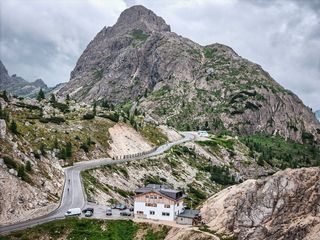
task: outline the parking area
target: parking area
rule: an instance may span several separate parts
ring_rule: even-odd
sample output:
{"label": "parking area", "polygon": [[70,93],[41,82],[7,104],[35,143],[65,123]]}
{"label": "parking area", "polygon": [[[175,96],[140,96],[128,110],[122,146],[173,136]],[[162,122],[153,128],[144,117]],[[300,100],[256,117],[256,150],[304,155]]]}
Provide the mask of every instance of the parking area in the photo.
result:
{"label": "parking area", "polygon": [[[94,212],[92,217],[91,215],[91,218],[104,219],[132,219],[133,217],[133,212],[130,212],[129,209],[122,210],[116,209],[111,209],[112,213],[112,215],[111,216],[107,216],[106,213],[107,208],[112,206],[100,205],[98,205],[90,203],[86,203],[88,204],[82,209],[89,208],[94,208]],[[122,212],[126,212],[131,213],[131,216],[121,216],[120,213]],[[85,217],[84,212],[83,214],[82,212],[81,217]]]}

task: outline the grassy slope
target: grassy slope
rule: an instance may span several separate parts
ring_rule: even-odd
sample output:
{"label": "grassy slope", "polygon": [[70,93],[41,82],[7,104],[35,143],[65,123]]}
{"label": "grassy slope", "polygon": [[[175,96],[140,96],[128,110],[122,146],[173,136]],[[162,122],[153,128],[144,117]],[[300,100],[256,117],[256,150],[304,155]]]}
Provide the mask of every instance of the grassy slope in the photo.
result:
{"label": "grassy slope", "polygon": [[112,220],[104,221],[106,220],[86,219],[70,218],[68,219],[55,221],[30,228],[26,230],[17,231],[6,236],[0,236],[0,240],[29,240],[40,239],[40,237],[48,237],[48,239],[61,239],[61,237],[66,237],[63,239],[84,240],[82,239],[93,240],[125,240],[136,239],[136,235],[138,231],[142,239],[151,240],[159,240],[164,239],[170,229],[168,226],[160,226],[155,229],[149,224],[137,224],[130,220]]}

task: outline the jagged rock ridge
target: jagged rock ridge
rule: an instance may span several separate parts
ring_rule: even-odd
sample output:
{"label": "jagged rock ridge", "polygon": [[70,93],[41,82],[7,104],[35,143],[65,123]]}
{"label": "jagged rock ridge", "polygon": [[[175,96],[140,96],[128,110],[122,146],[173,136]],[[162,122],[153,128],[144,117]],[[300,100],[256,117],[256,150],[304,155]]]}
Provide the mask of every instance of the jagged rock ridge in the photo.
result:
{"label": "jagged rock ridge", "polygon": [[0,90],[5,90],[13,95],[29,97],[34,97],[39,91],[41,87],[45,92],[49,89],[48,86],[44,83],[42,79],[38,79],[33,82],[29,82],[22,78],[14,74],[11,76],[9,75],[7,70],[1,60],[0,61]]}
{"label": "jagged rock ridge", "polygon": [[70,81],[59,91],[60,95],[70,94],[74,99],[87,102],[98,101],[107,101],[115,104],[124,103],[128,101],[138,101],[138,108],[154,118],[157,122],[167,124],[182,130],[205,128],[217,132],[230,131],[237,134],[252,134],[258,132],[265,132],[269,134],[279,134],[286,138],[301,141],[304,133],[312,133],[317,140],[320,136],[320,126],[310,108],[306,107],[298,97],[278,84],[260,66],[240,57],[229,47],[219,44],[203,46],[170,31],[170,27],[161,18],[142,6],[134,6],[124,11],[114,26],[102,29],[90,43],[79,59],[71,75]]}

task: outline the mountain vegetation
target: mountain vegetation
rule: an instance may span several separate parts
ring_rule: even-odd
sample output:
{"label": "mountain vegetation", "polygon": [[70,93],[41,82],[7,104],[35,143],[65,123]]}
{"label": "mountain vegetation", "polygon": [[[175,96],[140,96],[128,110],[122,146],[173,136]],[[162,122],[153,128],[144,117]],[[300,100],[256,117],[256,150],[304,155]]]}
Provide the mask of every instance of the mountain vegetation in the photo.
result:
{"label": "mountain vegetation", "polygon": [[60,220],[45,224],[29,229],[16,232],[4,237],[0,236],[0,240],[21,240],[19,239],[30,240],[46,238],[49,239],[60,239],[61,236],[65,236],[66,239],[83,239],[98,240],[102,239],[107,240],[133,240],[137,239],[154,240],[163,240],[166,236],[171,227],[161,225],[156,227],[151,224],[141,223],[135,223],[130,220],[109,220],[109,221],[89,219],[66,219],[64,220]]}

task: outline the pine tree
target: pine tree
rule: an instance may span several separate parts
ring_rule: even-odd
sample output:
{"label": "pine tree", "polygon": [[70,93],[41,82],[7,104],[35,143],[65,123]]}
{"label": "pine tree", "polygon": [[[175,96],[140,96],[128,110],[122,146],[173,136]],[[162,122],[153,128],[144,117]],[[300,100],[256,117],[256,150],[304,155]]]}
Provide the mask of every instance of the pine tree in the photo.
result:
{"label": "pine tree", "polygon": [[7,102],[9,102],[9,98],[5,89],[2,93],[2,95],[0,92],[0,97],[1,97]]}
{"label": "pine tree", "polygon": [[56,103],[56,98],[54,94],[52,92],[50,100],[51,103]]}
{"label": "pine tree", "polygon": [[54,149],[59,149],[59,146],[57,138],[55,138],[53,146]]}
{"label": "pine tree", "polygon": [[37,96],[37,100],[40,101],[44,99],[45,99],[45,95],[41,87]]}
{"label": "pine tree", "polygon": [[18,172],[18,177],[19,177],[23,180],[25,180],[26,175],[24,166],[22,164],[20,167],[19,165]]}
{"label": "pine tree", "polygon": [[26,166],[26,171],[31,172],[32,168],[31,163],[30,161],[27,161]]}
{"label": "pine tree", "polygon": [[45,144],[42,143],[40,146],[40,151],[42,156],[45,156],[46,155]]}
{"label": "pine tree", "polygon": [[10,129],[12,133],[17,134],[18,134],[18,131],[16,122],[13,120],[12,120],[10,124],[9,129]]}
{"label": "pine tree", "polygon": [[72,146],[71,142],[67,142],[65,149],[66,158],[71,158],[72,156]]}
{"label": "pine tree", "polygon": [[93,106],[93,115],[96,116],[96,109],[97,105],[96,101],[94,101]]}

